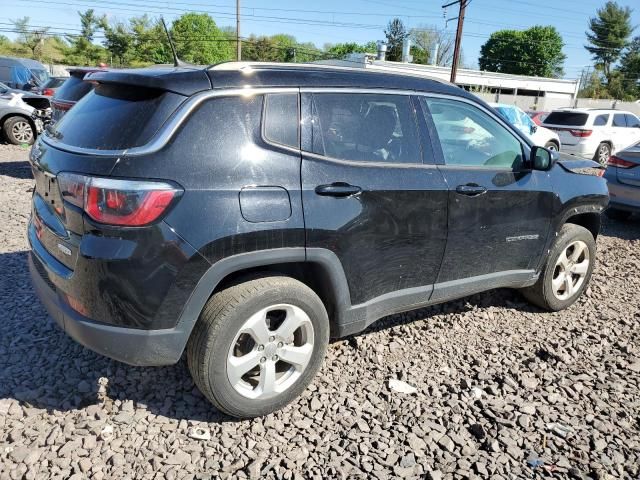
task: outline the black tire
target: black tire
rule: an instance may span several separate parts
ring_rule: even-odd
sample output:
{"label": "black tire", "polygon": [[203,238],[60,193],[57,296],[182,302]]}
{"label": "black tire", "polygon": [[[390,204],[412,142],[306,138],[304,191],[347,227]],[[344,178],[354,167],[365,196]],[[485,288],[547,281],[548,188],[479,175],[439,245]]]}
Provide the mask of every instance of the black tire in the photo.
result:
{"label": "black tire", "polygon": [[[557,311],[565,309],[574,303],[588,286],[592,273],[595,261],[596,247],[595,241],[591,233],[585,228],[578,225],[567,223],[561,229],[547,257],[545,264],[538,280],[534,285],[521,290],[524,296],[532,303],[547,311]],[[562,252],[570,245],[579,240],[585,243],[589,252],[589,265],[584,279],[581,285],[573,295],[563,300],[558,298],[553,291],[552,282],[556,268],[556,264]]]}
{"label": "black tire", "polygon": [[[26,118],[18,116],[8,117],[3,124],[3,130],[8,141],[13,144],[18,145],[24,145],[22,144],[32,145],[35,141],[36,135],[32,124]],[[26,139],[20,137],[21,133],[15,130],[19,128],[21,132],[27,126],[30,131],[30,136]]]}
{"label": "black tire", "polygon": [[607,142],[603,142],[599,144],[595,154],[593,160],[599,163],[603,166],[606,166],[609,158],[611,154],[611,147]]}
{"label": "black tire", "polygon": [[[264,276],[233,285],[214,294],[206,304],[194,328],[187,346],[187,359],[189,368],[195,383],[200,390],[217,409],[234,417],[249,418],[260,416],[279,410],[299,396],[313,379],[324,359],[329,338],[329,322],[325,307],[313,290],[297,280],[282,276]],[[290,304],[302,309],[311,320],[314,341],[310,360],[295,382],[285,390],[272,397],[263,399],[250,399],[238,392],[231,383],[227,374],[227,359],[232,343],[249,317],[263,309],[276,304]],[[257,344],[252,349],[259,348]]]}
{"label": "black tire", "polygon": [[550,141],[546,143],[544,147],[551,150],[559,151],[559,147],[557,143],[553,141]]}
{"label": "black tire", "polygon": [[628,211],[616,209],[614,208],[608,208],[605,212],[608,218],[618,221],[623,221],[628,220],[632,213]]}

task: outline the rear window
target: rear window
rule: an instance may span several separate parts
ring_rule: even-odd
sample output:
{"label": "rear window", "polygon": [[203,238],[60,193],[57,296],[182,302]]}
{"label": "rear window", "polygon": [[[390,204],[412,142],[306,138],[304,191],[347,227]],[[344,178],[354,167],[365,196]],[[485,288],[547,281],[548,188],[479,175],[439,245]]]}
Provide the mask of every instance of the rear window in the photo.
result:
{"label": "rear window", "polygon": [[92,83],[83,81],[84,73],[80,74],[73,74],[66,80],[55,94],[54,100],[57,99],[65,101],[77,101],[84,97],[89,92],[93,89],[94,85]]}
{"label": "rear window", "polygon": [[584,126],[588,119],[588,113],[572,112],[551,112],[547,118],[544,121],[545,124],[557,125],[578,126]]}
{"label": "rear window", "polygon": [[148,142],[185,98],[184,96],[159,90],[126,86],[100,85],[79,102],[57,123],[46,134],[66,145],[103,150],[117,150],[141,146]]}
{"label": "rear window", "polygon": [[624,114],[614,114],[613,119],[612,126],[617,127],[627,127],[627,125]]}

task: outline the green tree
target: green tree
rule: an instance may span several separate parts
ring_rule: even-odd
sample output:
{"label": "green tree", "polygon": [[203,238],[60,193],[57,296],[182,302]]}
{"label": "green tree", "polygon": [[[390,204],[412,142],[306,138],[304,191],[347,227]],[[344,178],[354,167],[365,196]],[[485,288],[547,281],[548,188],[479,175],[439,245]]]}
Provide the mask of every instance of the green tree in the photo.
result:
{"label": "green tree", "polygon": [[33,28],[29,26],[30,17],[23,17],[15,20],[11,20],[14,26],[14,30],[18,33],[18,43],[22,50],[27,52],[30,57],[39,60],[42,58],[43,47],[48,34],[49,28]]}
{"label": "green tree", "polygon": [[328,58],[337,59],[342,59],[353,53],[366,53],[375,54],[377,50],[377,45],[375,41],[371,41],[364,44],[359,44],[355,42],[350,42],[325,45],[324,53]]}
{"label": "green tree", "polygon": [[133,66],[139,66],[151,64],[161,64],[172,63],[172,53],[166,35],[159,19],[152,19],[146,15],[138,17],[134,17],[130,19],[130,27],[133,38],[133,44],[131,47],[130,61]]}
{"label": "green tree", "polygon": [[535,26],[523,31],[511,30],[503,30],[492,33],[488,40],[481,48],[479,64],[481,70],[515,74],[549,77],[561,77],[563,73],[563,64],[566,57],[562,52],[564,44],[562,38],[555,28],[551,26]]}
{"label": "green tree", "polygon": [[110,25],[104,16],[99,23],[104,32],[105,38],[103,44],[111,56],[113,60],[109,63],[113,64],[114,59],[121,66],[125,65],[128,61],[129,52],[134,42],[133,34],[128,26],[122,22],[118,22],[113,25]]}
{"label": "green tree", "polygon": [[628,43],[629,38],[633,30],[630,19],[632,11],[630,7],[622,7],[613,1],[608,1],[605,6],[597,11],[597,15],[589,20],[589,31],[586,33],[589,44],[584,47],[591,53],[593,59],[596,63],[596,67],[601,68],[608,82],[611,81],[612,66],[617,62]]}
{"label": "green tree", "polygon": [[[452,64],[455,42],[455,38],[450,32],[426,25],[421,25],[416,28],[411,30],[409,35],[412,43],[411,52],[414,58],[414,63],[428,64],[428,63],[440,66],[448,66]],[[433,52],[436,45],[438,45],[437,54],[437,58],[431,58]]]}
{"label": "green tree", "polygon": [[94,44],[93,41],[96,31],[100,26],[100,19],[95,13],[94,9],[89,9],[84,12],[79,12],[81,27],[81,34],[66,35],[67,40],[70,45],[65,54],[65,61],[70,64],[89,65],[95,65],[105,59],[104,50],[99,46]]}
{"label": "green tree", "polygon": [[174,21],[171,28],[171,34],[174,41],[179,58],[184,61],[196,64],[206,65],[230,60],[235,57],[233,39],[219,28],[211,16],[203,13],[186,13]]}
{"label": "green tree", "polygon": [[636,36],[630,44],[620,60],[620,69],[619,69],[622,79],[623,87],[626,94],[631,97],[635,97],[634,100],[640,97],[640,36]]}
{"label": "green tree", "polygon": [[386,59],[390,61],[402,61],[402,50],[403,42],[408,35],[409,35],[402,21],[398,18],[393,18],[388,24],[384,32],[387,40],[387,50]]}

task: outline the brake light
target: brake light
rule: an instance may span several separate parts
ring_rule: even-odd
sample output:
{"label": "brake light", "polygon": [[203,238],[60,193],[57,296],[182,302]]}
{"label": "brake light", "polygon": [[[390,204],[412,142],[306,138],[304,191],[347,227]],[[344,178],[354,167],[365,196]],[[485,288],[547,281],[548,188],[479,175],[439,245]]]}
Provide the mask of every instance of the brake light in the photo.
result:
{"label": "brake light", "polygon": [[62,173],[57,177],[62,198],[67,202],[79,207],[94,221],[105,224],[119,226],[142,226],[150,224],[159,218],[169,207],[175,198],[181,194],[182,190],[164,182],[148,181],[139,181],[91,177],[76,174]]}
{"label": "brake light", "polygon": [[592,130],[585,130],[569,129],[570,133],[574,136],[583,138],[588,137],[592,134]]}
{"label": "brake light", "polygon": [[608,166],[611,166],[626,169],[634,167],[638,165],[638,164],[630,161],[624,160],[614,155],[613,155],[609,157],[608,162]]}
{"label": "brake light", "polygon": [[54,91],[53,89],[49,88],[44,88],[42,94],[42,95],[47,96],[53,96],[55,92]]}

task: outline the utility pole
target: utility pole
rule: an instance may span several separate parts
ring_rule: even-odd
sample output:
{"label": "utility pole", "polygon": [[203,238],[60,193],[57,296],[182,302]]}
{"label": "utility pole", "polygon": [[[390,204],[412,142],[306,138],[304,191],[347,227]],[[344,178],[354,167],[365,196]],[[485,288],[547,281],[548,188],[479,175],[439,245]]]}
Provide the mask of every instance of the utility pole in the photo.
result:
{"label": "utility pole", "polygon": [[240,0],[236,0],[236,41],[237,45],[236,58],[237,61],[241,61],[242,55],[241,49],[242,50],[240,34]]}
{"label": "utility pole", "polygon": [[453,60],[451,70],[450,82],[455,84],[457,69],[458,69],[463,28],[466,7],[471,0],[457,0],[441,6],[442,8],[446,8],[455,4],[459,4],[459,14],[457,18],[457,27]]}

